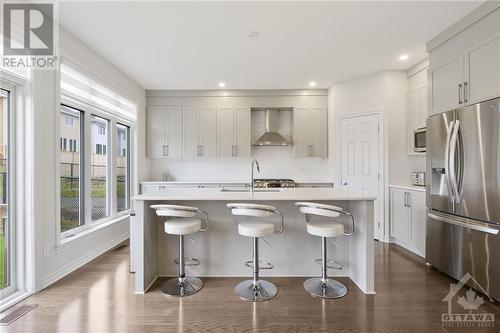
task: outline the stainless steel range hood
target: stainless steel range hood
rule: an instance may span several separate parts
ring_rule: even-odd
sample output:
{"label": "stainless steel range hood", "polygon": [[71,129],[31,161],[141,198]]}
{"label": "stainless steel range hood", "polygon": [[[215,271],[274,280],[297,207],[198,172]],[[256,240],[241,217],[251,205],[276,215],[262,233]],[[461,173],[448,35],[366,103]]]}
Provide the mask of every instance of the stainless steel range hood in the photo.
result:
{"label": "stainless steel range hood", "polygon": [[253,143],[254,146],[284,146],[291,145],[289,141],[277,131],[278,115],[279,110],[271,109],[265,109],[266,132]]}

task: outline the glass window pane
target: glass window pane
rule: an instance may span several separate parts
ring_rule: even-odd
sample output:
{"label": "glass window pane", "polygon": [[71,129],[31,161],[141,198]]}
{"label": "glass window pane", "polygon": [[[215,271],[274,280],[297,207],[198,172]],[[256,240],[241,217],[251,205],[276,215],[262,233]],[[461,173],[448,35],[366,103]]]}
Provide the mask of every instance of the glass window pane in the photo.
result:
{"label": "glass window pane", "polygon": [[103,218],[109,216],[108,183],[108,156],[105,148],[109,142],[108,133],[109,121],[105,119],[95,116],[91,116],[91,145],[92,149],[91,156],[91,200],[92,222]]}
{"label": "glass window pane", "polygon": [[129,209],[129,200],[130,202],[129,191],[129,128],[126,126],[117,123],[117,157],[116,170],[117,192],[117,212],[120,212]]}
{"label": "glass window pane", "polygon": [[10,285],[9,270],[9,264],[10,250],[9,252],[10,235],[8,213],[8,201],[9,196],[8,189],[8,112],[9,106],[8,99],[8,95],[6,91],[0,89],[0,290]]}
{"label": "glass window pane", "polygon": [[[81,130],[82,126],[81,119],[81,112],[65,106],[61,106],[60,137],[61,135],[60,162],[60,228],[61,232],[70,230],[84,224],[84,219],[82,218],[81,173],[81,156],[79,152],[81,152],[80,146],[81,142]],[[74,142],[75,149],[70,149],[68,142]]]}

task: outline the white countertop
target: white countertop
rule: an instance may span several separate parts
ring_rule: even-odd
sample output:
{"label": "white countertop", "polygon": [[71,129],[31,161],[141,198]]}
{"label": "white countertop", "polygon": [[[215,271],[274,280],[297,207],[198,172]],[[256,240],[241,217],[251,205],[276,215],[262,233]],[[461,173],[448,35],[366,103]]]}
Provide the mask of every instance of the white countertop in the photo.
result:
{"label": "white countertop", "polygon": [[169,188],[159,191],[153,191],[133,197],[132,200],[145,201],[150,201],[154,200],[165,201],[202,201],[206,200],[225,201],[230,201],[234,200],[241,201],[245,200],[256,201],[304,201],[308,200],[339,201],[369,201],[377,199],[372,196],[367,196],[361,193],[342,191],[331,188],[303,188],[281,189],[274,192],[263,192],[262,190],[256,189],[252,196],[247,192],[239,192],[223,191],[219,188]]}

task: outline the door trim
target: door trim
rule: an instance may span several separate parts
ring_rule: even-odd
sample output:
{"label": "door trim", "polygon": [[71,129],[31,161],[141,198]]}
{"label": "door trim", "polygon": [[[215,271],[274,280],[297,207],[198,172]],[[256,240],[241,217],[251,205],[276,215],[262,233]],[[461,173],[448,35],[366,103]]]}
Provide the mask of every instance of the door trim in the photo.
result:
{"label": "door trim", "polygon": [[341,124],[342,120],[362,117],[376,115],[378,116],[379,140],[379,150],[382,154],[383,158],[379,158],[379,172],[380,176],[378,190],[378,200],[380,200],[380,206],[378,220],[380,224],[380,228],[374,228],[374,238],[380,241],[389,243],[390,241],[389,225],[388,220],[384,217],[388,216],[388,204],[385,199],[388,197],[388,181],[386,176],[388,165],[388,157],[387,153],[388,139],[385,133],[385,123],[384,112],[381,110],[373,110],[373,111],[351,114],[340,114],[336,116],[336,135],[335,133],[336,166],[337,170],[336,175],[338,181],[336,183],[341,187],[342,173],[342,137]]}

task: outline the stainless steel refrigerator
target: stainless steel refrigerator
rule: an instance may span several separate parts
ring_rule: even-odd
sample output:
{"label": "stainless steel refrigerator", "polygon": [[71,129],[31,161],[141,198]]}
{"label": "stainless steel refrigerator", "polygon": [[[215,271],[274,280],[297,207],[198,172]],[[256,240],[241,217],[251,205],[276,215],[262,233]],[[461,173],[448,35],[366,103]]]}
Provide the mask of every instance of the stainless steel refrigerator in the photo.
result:
{"label": "stainless steel refrigerator", "polygon": [[427,121],[427,174],[428,178],[427,195],[426,259],[428,263],[457,280],[462,278],[468,271],[480,286],[475,285],[474,279],[468,280],[471,286],[484,291],[491,297],[500,300],[500,134],[500,98],[429,117]]}

